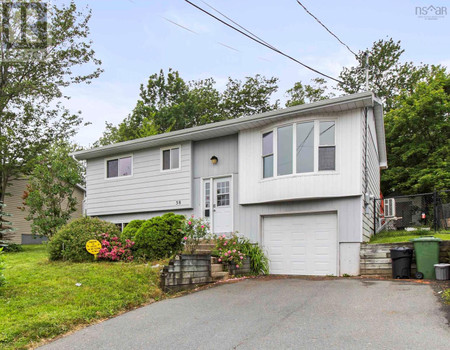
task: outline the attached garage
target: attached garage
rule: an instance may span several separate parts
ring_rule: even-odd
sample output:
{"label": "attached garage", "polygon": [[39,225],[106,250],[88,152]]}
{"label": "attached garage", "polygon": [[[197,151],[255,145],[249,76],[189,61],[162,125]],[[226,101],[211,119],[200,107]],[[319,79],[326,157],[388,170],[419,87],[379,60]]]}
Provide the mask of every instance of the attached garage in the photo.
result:
{"label": "attached garage", "polygon": [[337,213],[318,213],[316,214],[300,214],[284,215],[264,216],[262,223],[262,240],[270,261],[269,269],[271,274],[304,275],[338,275],[338,258]]}

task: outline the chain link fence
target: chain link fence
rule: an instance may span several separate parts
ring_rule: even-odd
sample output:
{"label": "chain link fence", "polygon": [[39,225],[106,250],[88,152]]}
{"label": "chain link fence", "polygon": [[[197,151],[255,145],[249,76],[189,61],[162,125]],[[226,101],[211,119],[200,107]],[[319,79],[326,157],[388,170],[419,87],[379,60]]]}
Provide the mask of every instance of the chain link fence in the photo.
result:
{"label": "chain link fence", "polygon": [[410,195],[389,197],[382,199],[374,199],[374,203],[376,210],[374,226],[374,233],[389,230],[404,230],[410,228],[417,228],[428,229],[436,231],[441,230],[448,230],[450,227],[450,190],[435,191],[435,192]]}

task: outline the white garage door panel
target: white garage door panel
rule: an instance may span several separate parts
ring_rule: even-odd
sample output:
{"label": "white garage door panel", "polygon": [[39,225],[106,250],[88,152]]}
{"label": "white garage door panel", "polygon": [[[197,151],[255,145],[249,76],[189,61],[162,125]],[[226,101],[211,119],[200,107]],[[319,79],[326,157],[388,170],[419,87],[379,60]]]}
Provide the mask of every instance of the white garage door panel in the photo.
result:
{"label": "white garage door panel", "polygon": [[330,213],[325,214],[292,215],[274,216],[268,216],[263,218],[263,237],[264,245],[268,253],[270,261],[270,274],[322,275],[337,275],[337,219],[336,214]]}

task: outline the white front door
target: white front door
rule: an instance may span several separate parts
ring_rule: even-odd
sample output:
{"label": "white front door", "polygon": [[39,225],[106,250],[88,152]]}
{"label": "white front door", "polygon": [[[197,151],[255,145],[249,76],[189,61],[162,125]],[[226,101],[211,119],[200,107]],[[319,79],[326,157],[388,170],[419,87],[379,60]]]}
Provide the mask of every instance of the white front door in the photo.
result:
{"label": "white front door", "polygon": [[213,179],[213,188],[212,199],[213,203],[212,210],[212,219],[213,233],[217,234],[224,233],[228,233],[232,232],[232,177],[226,177],[224,178],[219,178]]}

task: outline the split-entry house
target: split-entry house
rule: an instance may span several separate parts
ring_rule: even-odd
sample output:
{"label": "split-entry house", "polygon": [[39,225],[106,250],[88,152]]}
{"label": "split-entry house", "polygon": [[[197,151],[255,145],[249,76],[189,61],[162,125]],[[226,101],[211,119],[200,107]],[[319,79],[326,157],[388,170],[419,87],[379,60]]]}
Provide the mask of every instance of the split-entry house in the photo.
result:
{"label": "split-entry house", "polygon": [[236,231],[263,246],[270,258],[270,274],[315,275],[357,275],[359,271],[359,252],[361,243],[368,240],[373,231],[374,198],[380,195],[380,169],[387,167],[382,104],[370,91],[205,125],[82,151],[75,153],[77,159],[87,161],[87,215],[101,218],[123,226],[134,219],[144,219],[170,212],[207,218],[214,234],[225,234]]}

